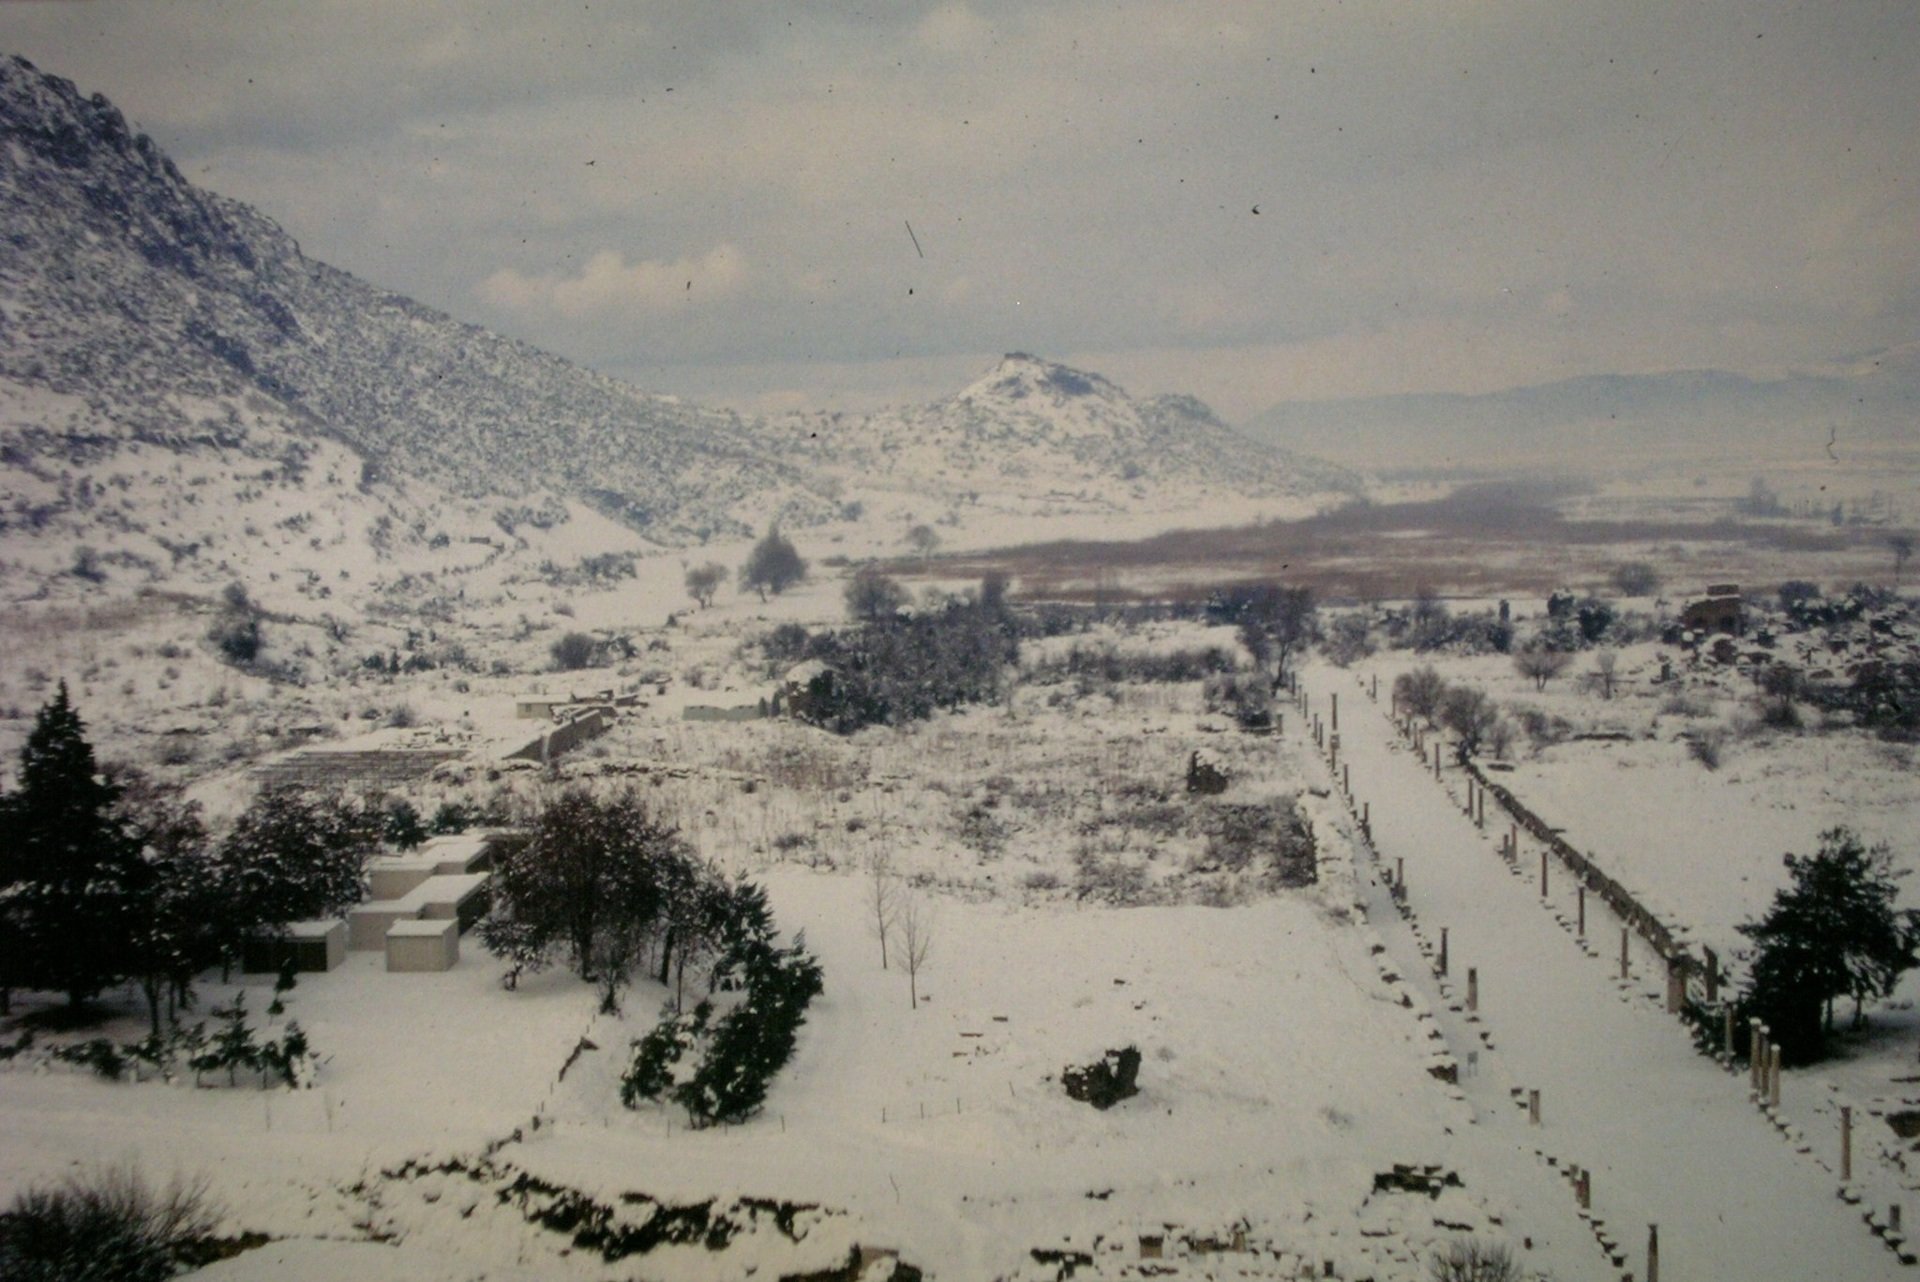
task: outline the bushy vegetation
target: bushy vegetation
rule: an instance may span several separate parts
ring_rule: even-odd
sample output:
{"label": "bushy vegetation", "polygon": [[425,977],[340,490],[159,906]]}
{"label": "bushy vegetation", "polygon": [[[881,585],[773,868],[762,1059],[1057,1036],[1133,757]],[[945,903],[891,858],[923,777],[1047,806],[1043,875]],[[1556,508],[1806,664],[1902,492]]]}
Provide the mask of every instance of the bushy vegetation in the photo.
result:
{"label": "bushy vegetation", "polygon": [[1336,617],[1321,629],[1321,652],[1336,666],[1344,668],[1372,654],[1375,649],[1372,632],[1372,623],[1367,610],[1351,610]]}
{"label": "bushy vegetation", "polygon": [[[151,1076],[172,1082],[191,1072],[196,1086],[207,1086],[206,1075],[224,1075],[228,1086],[237,1086],[244,1071],[263,1088],[276,1084],[294,1088],[311,1084],[317,1061],[309,1039],[297,1021],[289,1020],[278,1037],[260,1038],[249,1019],[243,989],[228,1006],[211,1011],[217,1022],[211,1030],[205,1021],[188,1025],[176,1022],[165,1031],[134,1041],[117,1043],[105,1037],[47,1047],[44,1058],[87,1068],[100,1078],[111,1081]],[[272,1009],[283,1009],[277,996]]]}
{"label": "bushy vegetation", "polygon": [[1458,752],[1462,758],[1473,756],[1485,745],[1504,755],[1513,738],[1513,725],[1501,713],[1497,704],[1480,690],[1462,683],[1447,683],[1430,664],[1399,675],[1393,686],[1393,704],[1400,713],[1426,721],[1428,725],[1450,731],[1455,737]]}
{"label": "bushy vegetation", "polygon": [[207,638],[224,660],[237,667],[248,668],[258,663],[266,644],[261,624],[261,613],[242,584],[234,582],[223,591],[220,612],[208,629]]}
{"label": "bushy vegetation", "polygon": [[1428,1273],[1433,1282],[1521,1282],[1527,1275],[1514,1258],[1511,1249],[1503,1243],[1484,1242],[1476,1238],[1457,1238],[1445,1247],[1436,1249],[1428,1258]]}
{"label": "bushy vegetation", "polygon": [[[1062,677],[1088,677],[1109,682],[1196,682],[1218,674],[1232,674],[1239,668],[1236,653],[1219,646],[1183,648],[1160,653],[1124,651],[1112,646],[1084,646],[1076,644],[1063,655],[1032,664],[1028,671],[1033,680],[1044,682]],[[1270,685],[1263,677],[1250,676],[1254,682]]]}
{"label": "bushy vegetation", "polygon": [[779,948],[771,913],[759,888],[742,884],[734,889],[710,988],[733,987],[739,990],[731,1006],[717,1018],[711,997],[685,1012],[673,1003],[653,1030],[636,1041],[621,1087],[621,1101],[631,1109],[646,1101],[667,1099],[684,1109],[694,1127],[744,1121],[762,1108],[771,1080],[791,1058],[808,1004],[823,990],[823,971],[798,937],[790,947]]}
{"label": "bushy vegetation", "polygon": [[1614,568],[1611,578],[1614,586],[1624,597],[1650,597],[1659,590],[1661,581],[1658,573],[1652,565],[1642,561],[1624,562]]}
{"label": "bushy vegetation", "polygon": [[1554,649],[1541,645],[1532,645],[1514,654],[1514,668],[1520,675],[1534,681],[1536,691],[1543,691],[1547,683],[1567,670],[1571,665],[1573,656],[1567,651]]}
{"label": "bushy vegetation", "polygon": [[1017,659],[1016,626],[1004,603],[991,603],[983,596],[956,598],[935,609],[878,620],[847,631],[807,635],[802,631],[776,630],[768,653],[821,660],[826,669],[813,677],[794,705],[795,716],[843,734],[876,724],[897,725],[930,717],[935,711],[998,698],[1007,667]]}
{"label": "bushy vegetation", "polygon": [[163,1282],[196,1261],[195,1248],[211,1237],[221,1214],[208,1197],[206,1181],[176,1178],[164,1188],[155,1189],[133,1165],[99,1169],[72,1177],[57,1185],[30,1185],[0,1215],[0,1276],[12,1282]]}
{"label": "bushy vegetation", "polygon": [[560,671],[575,671],[589,667],[594,663],[598,652],[597,643],[592,636],[583,632],[573,631],[565,634],[550,644],[549,651],[553,667]]}
{"label": "bushy vegetation", "polygon": [[858,571],[849,582],[844,595],[848,617],[862,623],[882,622],[892,618],[904,610],[908,603],[908,593],[896,580],[875,568],[867,567]]}
{"label": "bushy vegetation", "polygon": [[1265,730],[1273,725],[1273,693],[1271,681],[1262,674],[1222,671],[1206,677],[1203,686],[1203,695],[1208,711],[1230,716],[1244,729]]}

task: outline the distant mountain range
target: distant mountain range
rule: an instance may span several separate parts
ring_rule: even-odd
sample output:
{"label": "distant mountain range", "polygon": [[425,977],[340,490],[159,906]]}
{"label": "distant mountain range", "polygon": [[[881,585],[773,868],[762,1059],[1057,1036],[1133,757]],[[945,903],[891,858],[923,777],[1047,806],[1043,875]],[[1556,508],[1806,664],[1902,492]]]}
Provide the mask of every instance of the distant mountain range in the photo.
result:
{"label": "distant mountain range", "polygon": [[1476,395],[1422,394],[1281,403],[1255,416],[1244,426],[1249,435],[1268,443],[1369,469],[1446,468],[1473,471],[1524,465],[1543,467],[1619,464],[1623,459],[1753,457],[1756,451],[1817,454],[1832,440],[1837,448],[1877,450],[1920,447],[1920,343],[1850,359],[1832,370],[1761,379],[1715,370],[1582,377]]}

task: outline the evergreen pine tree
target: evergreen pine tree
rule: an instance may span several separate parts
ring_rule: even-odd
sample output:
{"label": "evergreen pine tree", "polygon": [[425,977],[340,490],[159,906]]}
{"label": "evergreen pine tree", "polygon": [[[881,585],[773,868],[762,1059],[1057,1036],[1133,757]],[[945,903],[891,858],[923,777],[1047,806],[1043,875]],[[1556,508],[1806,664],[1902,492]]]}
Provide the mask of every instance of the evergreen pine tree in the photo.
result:
{"label": "evergreen pine tree", "polygon": [[1895,909],[1898,888],[1890,872],[1886,847],[1868,849],[1850,829],[1836,828],[1822,834],[1820,848],[1813,856],[1785,856],[1792,884],[1778,892],[1765,918],[1738,927],[1756,945],[1744,1004],[1748,1012],[1766,1022],[1789,1061],[1806,1062],[1820,1058],[1833,1025],[1834,1001],[1841,996],[1854,997],[1854,1024],[1863,1023],[1865,999],[1889,995],[1901,974],[1920,963],[1920,911]]}
{"label": "evergreen pine tree", "polygon": [[63,681],[52,701],[40,710],[21,756],[19,786],[0,809],[0,846],[8,866],[4,881],[11,884],[8,951],[9,982],[65,993],[75,1006],[127,975],[139,858],[112,816],[118,790],[101,776]]}

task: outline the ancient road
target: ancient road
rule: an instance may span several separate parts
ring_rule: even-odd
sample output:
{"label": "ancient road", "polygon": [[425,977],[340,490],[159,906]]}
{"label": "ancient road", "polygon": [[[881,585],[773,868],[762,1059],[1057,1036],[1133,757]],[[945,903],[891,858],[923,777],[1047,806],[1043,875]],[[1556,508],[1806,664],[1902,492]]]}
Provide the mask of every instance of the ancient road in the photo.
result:
{"label": "ancient road", "polygon": [[[1480,832],[1425,762],[1402,743],[1387,715],[1385,688],[1376,706],[1350,673],[1317,665],[1302,674],[1310,712],[1327,719],[1334,692],[1340,700],[1340,761],[1350,772],[1352,795],[1369,803],[1375,850],[1386,871],[1404,859],[1408,901],[1419,933],[1432,943],[1447,928],[1450,978],[1443,986],[1376,886],[1368,908],[1399,963],[1432,1001],[1457,1058],[1477,1050],[1481,1070],[1460,1083],[1476,1110],[1495,1128],[1592,1171],[1593,1209],[1626,1251],[1626,1268],[1644,1279],[1647,1225],[1658,1223],[1662,1279],[1868,1279],[1912,1276],[1862,1223],[1859,1209],[1836,1198],[1837,1176],[1794,1148],[1747,1099],[1746,1083],[1695,1052],[1683,1028],[1636,984],[1618,981],[1619,926],[1590,896],[1588,949],[1540,901],[1537,856],[1517,877],[1497,852],[1499,824]],[[1542,1121],[1535,1129],[1509,1096],[1513,1086],[1541,1091]],[[1469,1024],[1461,1010],[1468,968],[1478,971],[1479,1024]],[[1837,1140],[1821,1134],[1810,1142],[1832,1164]],[[1654,959],[1635,941],[1636,970]],[[1593,1277],[1610,1272],[1595,1250]],[[1480,1043],[1478,1028],[1489,1030],[1494,1047]],[[1542,1163],[1539,1179],[1559,1182]]]}

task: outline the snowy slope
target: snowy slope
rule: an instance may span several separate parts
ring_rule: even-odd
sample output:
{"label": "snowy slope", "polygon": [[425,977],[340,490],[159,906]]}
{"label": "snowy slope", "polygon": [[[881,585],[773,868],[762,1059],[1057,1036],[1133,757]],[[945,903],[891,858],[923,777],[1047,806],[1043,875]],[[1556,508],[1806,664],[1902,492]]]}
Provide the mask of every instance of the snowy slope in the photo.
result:
{"label": "snowy slope", "polygon": [[656,397],[443,315],[304,256],[293,239],[258,211],[191,186],[167,157],[101,96],[89,97],[18,58],[0,59],[0,211],[9,244],[0,259],[0,377],[85,400],[94,411],[82,441],[49,425],[18,424],[5,442],[8,462],[60,452],[91,458],[131,439],[182,449],[208,437],[205,420],[248,413],[277,417],[307,439],[339,439],[389,473],[411,475],[465,496],[530,496],[546,489],[584,500],[663,542],[684,542],[719,532],[743,532],[777,513],[799,523],[833,511],[797,471],[752,452],[735,417]]}
{"label": "snowy slope", "polygon": [[1089,510],[1189,506],[1228,496],[1306,498],[1355,492],[1359,479],[1343,469],[1309,460],[1243,437],[1191,396],[1131,397],[1107,378],[1015,352],[956,394],[928,404],[890,409],[869,415],[822,414],[790,415],[767,423],[763,438],[784,454],[842,474],[850,485],[919,494],[922,498],[970,503],[985,501]]}

